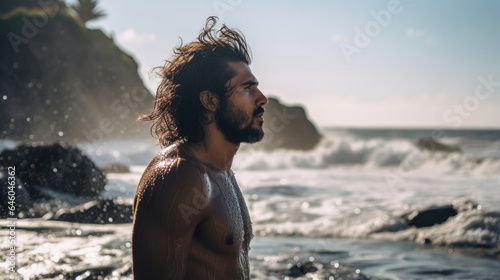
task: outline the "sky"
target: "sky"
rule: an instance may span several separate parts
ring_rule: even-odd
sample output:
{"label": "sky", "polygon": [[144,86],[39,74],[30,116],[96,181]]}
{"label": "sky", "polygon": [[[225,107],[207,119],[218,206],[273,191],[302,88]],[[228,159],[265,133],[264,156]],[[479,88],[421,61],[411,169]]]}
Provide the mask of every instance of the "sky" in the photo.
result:
{"label": "sky", "polygon": [[126,0],[101,0],[98,6],[107,13],[107,17],[88,25],[93,28],[100,28],[115,39],[120,46],[138,61],[140,74],[149,88],[154,92],[158,81],[149,74],[153,67],[162,65],[172,54],[172,49],[180,43],[194,41],[209,15],[219,16],[221,22],[232,28],[238,28],[245,36],[253,52],[252,70],[260,83],[260,88],[266,95],[279,98],[282,103],[289,105],[303,105],[313,122],[324,127],[375,127],[468,129],[473,128],[500,128],[500,1],[435,0],[307,1],[222,0],[176,1],[152,0],[141,2]]}

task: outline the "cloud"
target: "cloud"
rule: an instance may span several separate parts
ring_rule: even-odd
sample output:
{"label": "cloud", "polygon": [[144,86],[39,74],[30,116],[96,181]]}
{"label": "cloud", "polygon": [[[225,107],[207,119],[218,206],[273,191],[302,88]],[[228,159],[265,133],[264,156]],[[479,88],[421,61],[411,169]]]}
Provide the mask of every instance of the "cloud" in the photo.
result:
{"label": "cloud", "polygon": [[411,27],[408,27],[405,33],[407,38],[414,40],[422,41],[423,43],[427,45],[436,46],[440,45],[440,40],[434,37],[429,34],[424,30]]}
{"label": "cloud", "polygon": [[140,33],[135,30],[131,28],[125,30],[118,34],[117,38],[119,42],[124,43],[149,43],[153,41],[156,41],[158,37],[155,34],[151,33]]}
{"label": "cloud", "polygon": [[421,29],[417,29],[410,27],[406,29],[406,36],[409,38],[419,38],[426,35],[426,31]]}
{"label": "cloud", "polygon": [[330,41],[334,43],[348,42],[352,42],[350,41],[352,40],[347,37],[343,35],[339,34],[335,34],[330,37]]}

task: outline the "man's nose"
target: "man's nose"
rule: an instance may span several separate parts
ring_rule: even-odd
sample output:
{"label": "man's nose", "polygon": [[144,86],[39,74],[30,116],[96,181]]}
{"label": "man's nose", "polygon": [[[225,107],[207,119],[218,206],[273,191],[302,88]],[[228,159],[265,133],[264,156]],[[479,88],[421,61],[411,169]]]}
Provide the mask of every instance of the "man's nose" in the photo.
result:
{"label": "man's nose", "polygon": [[258,90],[259,92],[259,94],[256,101],[256,105],[260,107],[264,106],[265,105],[268,103],[268,98],[261,92],[263,91]]}

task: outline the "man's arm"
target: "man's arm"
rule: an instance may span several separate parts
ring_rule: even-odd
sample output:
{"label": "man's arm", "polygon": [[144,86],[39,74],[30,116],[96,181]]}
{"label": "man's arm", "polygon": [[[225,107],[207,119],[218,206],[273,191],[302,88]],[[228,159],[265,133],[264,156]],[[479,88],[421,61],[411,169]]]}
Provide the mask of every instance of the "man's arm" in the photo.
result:
{"label": "man's arm", "polygon": [[160,162],[149,167],[140,182],[134,201],[133,255],[135,279],[184,279],[192,237],[197,226],[206,216],[208,201],[208,196],[201,195],[210,193],[209,185],[204,182],[200,172],[193,166],[184,160],[178,159],[167,164]]}

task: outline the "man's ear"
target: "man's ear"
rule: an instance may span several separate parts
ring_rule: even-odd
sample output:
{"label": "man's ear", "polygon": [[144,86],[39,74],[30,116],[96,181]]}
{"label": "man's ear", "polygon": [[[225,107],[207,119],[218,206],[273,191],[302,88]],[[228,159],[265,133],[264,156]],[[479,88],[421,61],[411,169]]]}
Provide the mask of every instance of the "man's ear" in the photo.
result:
{"label": "man's ear", "polygon": [[199,95],[200,101],[203,107],[209,111],[214,112],[217,110],[219,101],[217,97],[213,92],[206,90],[202,91],[201,91]]}

